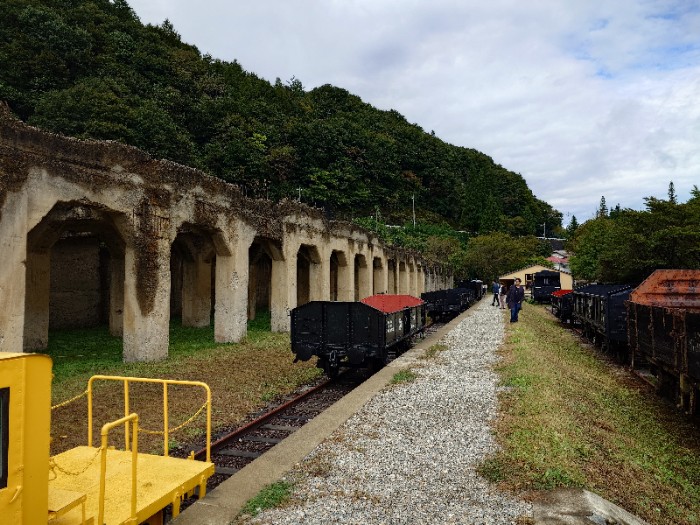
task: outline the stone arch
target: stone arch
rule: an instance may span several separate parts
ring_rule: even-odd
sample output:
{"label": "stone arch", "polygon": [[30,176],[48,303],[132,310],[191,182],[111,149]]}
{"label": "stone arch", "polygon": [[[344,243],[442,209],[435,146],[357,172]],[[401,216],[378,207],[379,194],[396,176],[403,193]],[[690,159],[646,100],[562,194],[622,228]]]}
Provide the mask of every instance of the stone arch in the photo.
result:
{"label": "stone arch", "polygon": [[285,292],[274,288],[280,284],[279,273],[284,270],[278,263],[284,260],[281,244],[274,240],[262,237],[255,237],[249,249],[249,278],[247,315],[249,320],[255,320],[257,312],[269,312],[271,316],[276,297]]}
{"label": "stone arch", "polygon": [[181,318],[183,326],[203,327],[210,326],[215,302],[215,274],[217,250],[213,232],[191,224],[183,224],[178,230],[177,234],[171,245],[170,266],[171,279],[170,300],[170,318]]}
{"label": "stone arch", "polygon": [[34,228],[27,232],[26,278],[23,346],[25,350],[43,350],[48,346],[49,330],[56,328],[78,328],[108,324],[111,334],[121,336],[124,330],[124,283],[125,275],[126,221],[124,215],[98,204],[79,201],[62,201],[56,203]]}
{"label": "stone arch", "polygon": [[297,252],[297,306],[303,305],[312,300],[320,299],[322,285],[320,277],[321,269],[321,257],[318,248],[312,245],[301,244]]}

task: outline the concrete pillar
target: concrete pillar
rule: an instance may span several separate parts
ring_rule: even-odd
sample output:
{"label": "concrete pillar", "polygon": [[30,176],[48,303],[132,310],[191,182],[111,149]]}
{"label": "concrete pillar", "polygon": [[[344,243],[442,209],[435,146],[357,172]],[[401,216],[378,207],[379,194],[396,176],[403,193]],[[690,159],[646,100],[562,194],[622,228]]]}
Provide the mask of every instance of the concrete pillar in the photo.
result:
{"label": "concrete pillar", "polygon": [[109,317],[109,331],[111,335],[118,337],[123,337],[124,313],[124,294],[125,272],[125,263],[123,254],[117,255],[110,253],[110,294]]}
{"label": "concrete pillar", "polygon": [[[330,300],[330,253],[320,249],[312,247],[309,250],[311,257],[309,268],[310,294],[309,301],[326,301]],[[321,256],[317,258],[317,255]]]}
{"label": "concrete pillar", "polygon": [[27,255],[27,194],[20,196],[8,195],[0,215],[0,252],[2,256],[2,264],[0,264],[0,351],[7,352],[23,352],[23,346],[25,315],[25,288],[27,273],[25,262]]}
{"label": "concrete pillar", "polygon": [[388,289],[388,274],[387,261],[382,261],[380,257],[375,257],[372,262],[373,272],[373,294],[386,293]]}
{"label": "concrete pillar", "polygon": [[128,362],[139,361],[154,361],[167,358],[169,341],[170,279],[170,244],[167,238],[150,238],[147,250],[141,250],[132,246],[127,246],[125,256],[124,307],[123,352],[124,360]]}
{"label": "concrete pillar", "polygon": [[357,296],[354,300],[360,300],[369,296],[372,295],[372,282],[370,268],[371,261],[368,263],[367,258],[362,255],[357,255],[355,258],[355,287],[357,291]]}
{"label": "concrete pillar", "polygon": [[395,260],[391,259],[387,261],[387,285],[386,290],[388,294],[397,294],[397,273],[398,269]]}
{"label": "concrete pillar", "polygon": [[215,295],[216,299],[214,325],[215,338],[216,342],[238,342],[247,334],[248,283],[249,279],[249,255],[255,232],[240,221],[236,221],[234,233],[230,237],[228,254],[221,249],[217,249],[215,284]]}
{"label": "concrete pillar", "polygon": [[407,262],[400,262],[399,265],[399,285],[398,289],[400,294],[410,294],[410,276]]}
{"label": "concrete pillar", "polygon": [[202,259],[201,254],[197,254],[195,260],[183,260],[182,306],[182,326],[207,327],[211,322],[211,303],[212,263]]}
{"label": "concrete pillar", "polygon": [[[287,260],[279,259],[272,259],[271,282],[271,302],[270,306],[271,316],[271,330],[274,332],[287,332],[290,330],[289,319],[289,310],[296,301],[296,291],[290,292],[290,283],[289,279],[293,275],[293,284],[296,280],[296,258],[295,256],[292,263],[288,256]],[[289,265],[293,267],[293,273],[290,273]],[[293,295],[294,301],[290,301]]]}
{"label": "concrete pillar", "polygon": [[297,306],[297,261],[300,244],[290,236],[284,239],[282,249],[283,259],[279,260],[273,259],[272,264],[271,322],[271,330],[278,332],[290,332],[290,311]]}
{"label": "concrete pillar", "polygon": [[48,347],[49,319],[50,279],[50,250],[38,252],[28,252],[26,260],[26,286],[24,324],[24,342],[23,346],[25,351],[34,351],[43,350]]}

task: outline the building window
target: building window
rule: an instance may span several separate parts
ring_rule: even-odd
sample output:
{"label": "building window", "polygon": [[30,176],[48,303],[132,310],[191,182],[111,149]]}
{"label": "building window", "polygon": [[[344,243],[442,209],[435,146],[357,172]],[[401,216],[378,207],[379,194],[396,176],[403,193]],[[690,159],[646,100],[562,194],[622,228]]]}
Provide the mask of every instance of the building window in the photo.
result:
{"label": "building window", "polygon": [[8,480],[8,465],[9,433],[9,388],[1,388],[0,391],[0,489],[6,488]]}

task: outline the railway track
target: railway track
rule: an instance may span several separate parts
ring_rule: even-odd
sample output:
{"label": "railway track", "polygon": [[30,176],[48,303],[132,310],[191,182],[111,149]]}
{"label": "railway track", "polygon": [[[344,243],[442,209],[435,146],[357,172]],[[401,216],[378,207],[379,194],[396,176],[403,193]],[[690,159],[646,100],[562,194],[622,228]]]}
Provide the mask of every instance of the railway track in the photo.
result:
{"label": "railway track", "polygon": [[[369,375],[368,371],[351,369],[345,371],[334,380],[326,380],[275,405],[268,407],[243,426],[224,432],[211,445],[211,460],[216,466],[215,474],[209,478],[207,485],[207,493],[293,433],[362,383]],[[195,459],[205,459],[206,449],[202,448],[194,452]],[[182,447],[172,455],[187,455],[186,450],[193,447]],[[195,500],[191,499],[182,504],[183,509]]]}

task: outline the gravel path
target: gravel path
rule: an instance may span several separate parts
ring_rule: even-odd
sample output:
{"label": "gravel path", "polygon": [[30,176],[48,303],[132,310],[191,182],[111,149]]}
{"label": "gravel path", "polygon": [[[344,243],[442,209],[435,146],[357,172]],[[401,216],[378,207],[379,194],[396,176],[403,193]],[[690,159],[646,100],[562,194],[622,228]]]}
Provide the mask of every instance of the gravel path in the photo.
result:
{"label": "gravel path", "polygon": [[463,321],[441,340],[448,347],[435,357],[419,361],[414,370],[418,376],[415,381],[394,386],[378,394],[331,437],[318,447],[287,479],[296,482],[291,505],[263,512],[247,523],[255,524],[451,524],[515,524],[518,516],[532,516],[531,505],[497,491],[474,471],[478,463],[496,448],[488,422],[497,414],[497,376],[490,370],[496,359],[495,351],[503,340],[502,312],[483,299]]}

